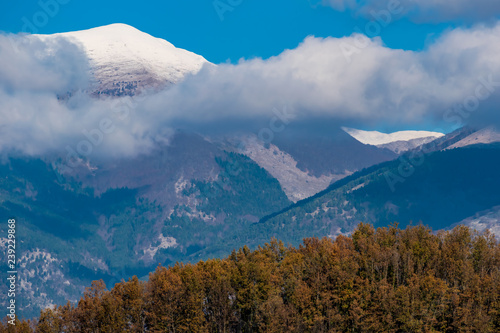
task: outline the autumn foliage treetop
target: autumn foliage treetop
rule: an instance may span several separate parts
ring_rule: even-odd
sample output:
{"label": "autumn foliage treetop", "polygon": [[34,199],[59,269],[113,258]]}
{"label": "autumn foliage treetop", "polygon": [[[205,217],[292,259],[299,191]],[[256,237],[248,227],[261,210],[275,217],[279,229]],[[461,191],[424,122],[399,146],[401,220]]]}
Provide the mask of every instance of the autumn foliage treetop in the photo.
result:
{"label": "autumn foliage treetop", "polygon": [[233,252],[227,258],[204,261],[193,264],[178,264],[168,268],[159,266],[144,283],[135,277],[117,284],[108,291],[102,281],[96,281],[88,288],[78,304],[68,304],[42,311],[38,321],[20,322],[15,328],[5,323],[0,327],[0,332],[90,332],[500,332],[500,244],[490,232],[478,233],[464,226],[435,234],[423,226],[409,227],[403,230],[395,226],[376,229],[366,224],[360,224],[350,237],[340,235],[334,240],[327,238],[307,238],[297,249],[275,240],[253,251],[245,247]]}

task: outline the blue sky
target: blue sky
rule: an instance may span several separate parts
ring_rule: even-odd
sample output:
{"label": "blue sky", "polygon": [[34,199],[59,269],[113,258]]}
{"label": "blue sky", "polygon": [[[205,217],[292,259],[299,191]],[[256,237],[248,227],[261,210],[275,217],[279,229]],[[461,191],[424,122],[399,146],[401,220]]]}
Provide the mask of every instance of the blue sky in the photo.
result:
{"label": "blue sky", "polygon": [[[229,61],[235,64],[240,58],[267,57],[280,54],[284,49],[293,49],[308,36],[325,37],[330,36],[335,37],[350,36],[357,26],[363,28],[369,20],[351,11],[341,12],[327,6],[313,5],[307,0],[275,0],[271,1],[255,0],[242,0],[240,5],[230,6],[231,0],[222,0],[233,9],[225,12],[222,21],[215,8],[213,0],[193,1],[132,1],[60,0],[59,9],[53,17],[48,16],[47,24],[36,26],[38,33],[47,34],[86,29],[112,23],[126,23],[157,37],[163,38],[178,46],[202,55],[210,61],[217,63]],[[457,25],[452,23],[435,23],[417,24],[403,17],[381,30],[380,36],[387,47],[411,50],[421,50],[432,38]],[[23,17],[32,22],[37,13],[43,11],[43,7],[36,0],[28,0],[21,2],[4,2],[0,15],[0,30],[15,33],[22,31],[24,25]],[[54,0],[40,1],[47,4]]]}

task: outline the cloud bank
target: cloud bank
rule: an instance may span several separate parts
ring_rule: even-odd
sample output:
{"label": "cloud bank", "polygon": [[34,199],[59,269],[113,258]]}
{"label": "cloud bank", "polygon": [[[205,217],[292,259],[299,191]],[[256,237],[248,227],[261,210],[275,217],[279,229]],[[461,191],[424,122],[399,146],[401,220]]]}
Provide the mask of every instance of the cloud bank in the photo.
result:
{"label": "cloud bank", "polygon": [[357,34],[341,39],[308,37],[298,47],[266,60],[260,59],[241,60],[238,64],[223,64],[205,67],[196,75],[191,76],[172,88],[135,97],[101,99],[91,98],[85,93],[89,80],[89,66],[83,53],[78,47],[62,39],[44,43],[32,36],[0,36],[0,94],[0,152],[4,154],[20,154],[34,156],[50,154],[117,158],[147,152],[158,144],[167,142],[173,130],[179,127],[215,131],[220,134],[250,124],[266,124],[285,106],[297,124],[330,121],[353,127],[369,127],[387,123],[406,128],[427,126],[430,131],[442,126],[448,128],[470,123],[498,122],[498,106],[500,92],[500,23],[492,27],[479,26],[467,30],[459,29],[448,32],[427,49],[421,52],[388,49],[379,39],[371,39]]}
{"label": "cloud bank", "polygon": [[321,0],[316,2],[333,8],[340,11],[352,10],[357,13],[369,17],[373,11],[386,10],[390,3],[395,4],[402,9],[401,15],[407,16],[411,19],[418,22],[431,22],[433,23],[454,21],[458,20],[471,22],[488,20],[496,18],[500,15],[500,2],[488,0],[455,0],[451,1],[441,0],[392,0],[388,1],[378,0]]}

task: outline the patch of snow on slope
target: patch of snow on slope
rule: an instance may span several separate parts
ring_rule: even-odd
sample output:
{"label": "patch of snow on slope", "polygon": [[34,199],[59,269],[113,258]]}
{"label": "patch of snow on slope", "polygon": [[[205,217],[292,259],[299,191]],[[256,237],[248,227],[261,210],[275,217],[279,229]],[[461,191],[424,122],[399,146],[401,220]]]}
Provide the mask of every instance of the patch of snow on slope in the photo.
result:
{"label": "patch of snow on slope", "polygon": [[147,249],[144,250],[144,254],[148,256],[152,260],[156,254],[158,250],[163,249],[167,249],[171,247],[175,248],[176,247],[178,246],[177,240],[175,238],[171,237],[166,237],[165,238],[163,234],[160,234],[158,238],[160,244],[156,246],[152,246],[152,245]]}
{"label": "patch of snow on slope", "polygon": [[39,292],[39,285],[46,285],[51,289],[55,291],[62,296],[67,296],[64,290],[59,289],[62,282],[67,280],[63,272],[63,262],[52,254],[43,250],[37,248],[33,250],[24,252],[19,258],[18,256],[19,288],[20,295],[29,302],[27,308],[36,305],[45,308],[53,305],[54,303],[52,299],[48,297],[46,293]]}
{"label": "patch of snow on slope", "polygon": [[480,232],[488,229],[500,240],[500,206],[496,206],[491,209],[485,211],[479,212],[472,216],[458,223],[468,226]]}

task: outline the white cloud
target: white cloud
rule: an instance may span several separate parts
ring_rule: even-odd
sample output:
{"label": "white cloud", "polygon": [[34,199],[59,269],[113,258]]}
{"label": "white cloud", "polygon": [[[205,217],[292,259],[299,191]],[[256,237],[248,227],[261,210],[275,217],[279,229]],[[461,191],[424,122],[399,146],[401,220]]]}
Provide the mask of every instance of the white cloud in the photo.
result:
{"label": "white cloud", "polygon": [[[458,29],[445,34],[426,50],[419,52],[388,49],[380,40],[368,40],[364,48],[353,54],[348,64],[341,45],[355,45],[360,40],[358,35],[340,39],[307,37],[298,47],[266,60],[260,59],[242,60],[237,64],[222,64],[216,67],[208,66],[171,89],[137,98],[128,98],[102,100],[91,98],[82,93],[77,93],[67,100],[57,100],[57,94],[86,88],[87,82],[87,68],[79,48],[62,41],[47,46],[34,41],[20,43],[17,52],[7,36],[0,36],[0,63],[9,65],[0,67],[0,151],[4,153],[20,152],[24,154],[35,155],[53,153],[65,155],[68,147],[85,151],[90,148],[80,143],[84,140],[98,142],[91,146],[92,157],[109,157],[128,156],[147,151],[160,142],[168,141],[172,128],[179,126],[225,131],[229,128],[271,119],[274,107],[279,109],[285,104],[295,115],[295,122],[320,121],[324,119],[337,120],[340,125],[362,126],[368,124],[398,124],[405,127],[426,124],[445,125],[458,117],[462,120],[499,119],[497,111],[500,87],[493,83],[489,98],[481,101],[473,112],[458,111],[444,118],[447,109],[457,103],[462,103],[475,94],[481,80],[500,81],[500,23],[493,27],[481,26],[466,30]],[[482,93],[489,91],[482,87]],[[103,135],[96,135],[98,129]]]}
{"label": "white cloud", "polygon": [[[278,56],[266,60],[258,59],[243,61],[236,65],[220,64],[216,70],[203,72],[171,90],[157,96],[156,100],[167,101],[174,110],[184,110],[180,113],[184,119],[192,117],[193,121],[205,121],[213,119],[238,118],[250,119],[256,116],[270,117],[272,107],[287,103],[300,118],[319,117],[332,117],[338,119],[371,122],[385,122],[406,124],[427,122],[431,117],[440,120],[445,109],[474,93],[479,78],[494,74],[494,80],[500,81],[500,60],[496,55],[500,50],[500,24],[492,28],[478,27],[468,30],[457,29],[446,34],[425,51],[417,52],[388,49],[379,39],[371,40],[350,57],[351,63],[347,62],[342,49],[343,44],[355,47],[359,36],[354,35],[343,39],[309,37],[295,49],[285,51]],[[486,108],[489,104],[486,100],[481,107]]]}

